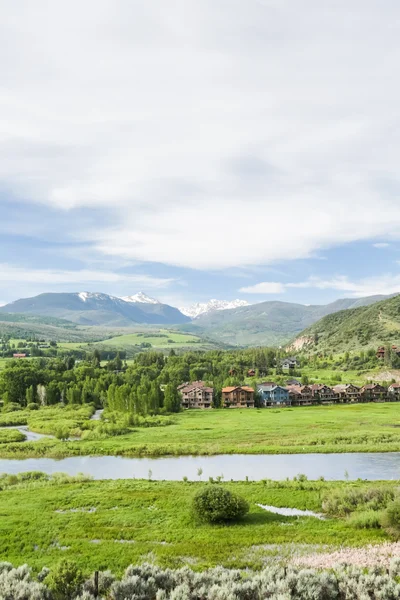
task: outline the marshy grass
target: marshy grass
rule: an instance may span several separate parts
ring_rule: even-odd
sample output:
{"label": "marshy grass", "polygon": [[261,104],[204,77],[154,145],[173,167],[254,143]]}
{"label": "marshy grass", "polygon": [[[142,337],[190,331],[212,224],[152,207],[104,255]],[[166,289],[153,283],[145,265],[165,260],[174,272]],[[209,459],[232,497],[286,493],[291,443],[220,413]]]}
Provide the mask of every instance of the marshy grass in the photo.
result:
{"label": "marshy grass", "polygon": [[[141,563],[149,557],[161,566],[175,568],[188,565],[201,569],[218,565],[236,568],[262,568],[267,562],[284,563],[285,547],[291,547],[290,561],[298,554],[342,547],[359,548],[379,544],[392,539],[384,529],[376,527],[361,527],[346,516],[320,520],[310,517],[287,517],[263,510],[257,504],[322,512],[322,498],[338,489],[357,490],[366,486],[355,482],[290,481],[286,482],[225,482],[220,484],[249,502],[250,511],[240,522],[229,524],[198,523],[192,516],[191,507],[193,497],[205,482],[161,482],[145,480],[90,481],[83,476],[74,478],[63,475],[48,476],[36,473],[0,477],[0,560],[8,560],[16,564],[29,563],[37,569],[56,564],[62,557],[75,559],[85,570],[108,569],[121,573],[130,563]],[[370,487],[375,490],[384,484],[373,482]],[[396,489],[397,483],[386,484]]]}

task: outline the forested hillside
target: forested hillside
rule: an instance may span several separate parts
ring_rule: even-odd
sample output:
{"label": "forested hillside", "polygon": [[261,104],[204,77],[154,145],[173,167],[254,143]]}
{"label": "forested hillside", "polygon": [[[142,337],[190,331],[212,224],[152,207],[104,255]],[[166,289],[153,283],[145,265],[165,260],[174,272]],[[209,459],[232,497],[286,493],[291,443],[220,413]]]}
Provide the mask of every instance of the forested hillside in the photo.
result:
{"label": "forested hillside", "polygon": [[345,310],[326,316],[303,331],[295,340],[294,347],[299,350],[306,348],[330,353],[371,348],[375,348],[380,345],[393,344],[400,344],[400,296],[394,297],[369,306]]}

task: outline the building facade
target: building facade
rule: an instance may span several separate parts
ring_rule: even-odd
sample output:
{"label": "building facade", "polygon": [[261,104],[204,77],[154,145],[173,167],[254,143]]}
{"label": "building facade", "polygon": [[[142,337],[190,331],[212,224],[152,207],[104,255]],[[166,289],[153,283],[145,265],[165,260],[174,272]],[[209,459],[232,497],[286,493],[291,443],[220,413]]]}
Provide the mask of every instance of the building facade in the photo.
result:
{"label": "building facade", "polygon": [[222,389],[222,406],[225,408],[254,408],[254,389],[248,386],[230,386]]}
{"label": "building facade", "polygon": [[278,385],[268,383],[266,384],[261,384],[256,387],[258,392],[263,406],[267,407],[274,406],[287,406],[291,404],[291,401],[289,395],[289,390],[285,388]]}
{"label": "building facade", "polygon": [[192,382],[194,383],[189,383],[178,386],[178,390],[180,393],[182,400],[182,407],[185,409],[191,409],[195,408],[200,409],[211,409],[213,405],[214,393],[213,388],[205,386],[204,382]]}

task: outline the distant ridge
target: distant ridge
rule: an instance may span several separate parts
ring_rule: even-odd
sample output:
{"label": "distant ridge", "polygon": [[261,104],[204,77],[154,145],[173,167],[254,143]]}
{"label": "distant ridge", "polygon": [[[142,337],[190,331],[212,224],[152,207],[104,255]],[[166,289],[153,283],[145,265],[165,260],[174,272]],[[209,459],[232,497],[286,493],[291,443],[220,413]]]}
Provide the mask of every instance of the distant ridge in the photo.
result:
{"label": "distant ridge", "polygon": [[[207,311],[200,314],[193,313],[193,319],[177,308],[164,304],[142,292],[121,298],[98,292],[76,292],[74,293],[46,293],[30,298],[17,300],[0,308],[0,322],[2,314],[15,315],[33,315],[56,319],[63,319],[78,325],[113,327],[129,327],[137,324],[170,325],[220,343],[233,346],[275,346],[284,345],[325,316],[356,309],[374,304],[390,297],[381,296],[341,299],[326,305],[305,305],[286,302],[270,301],[250,305],[241,300],[229,301],[210,300]],[[238,302],[241,306],[227,308]]]}
{"label": "distant ridge", "polygon": [[84,292],[74,293],[44,293],[35,297],[17,300],[0,308],[0,313],[21,313],[39,315],[67,320],[82,325],[97,325],[118,327],[131,325],[135,323],[158,324],[180,324],[190,321],[188,317],[182,314],[178,309],[165,304],[126,301],[119,298],[102,293]]}
{"label": "distant ridge", "polygon": [[355,298],[341,299],[326,305],[306,305],[276,301],[269,301],[227,310],[213,311],[199,316],[189,324],[180,326],[180,328],[194,333],[205,335],[209,338],[229,345],[248,346],[275,346],[284,345],[297,336],[300,332],[326,315],[353,308],[372,304],[389,297],[379,295],[362,298]]}

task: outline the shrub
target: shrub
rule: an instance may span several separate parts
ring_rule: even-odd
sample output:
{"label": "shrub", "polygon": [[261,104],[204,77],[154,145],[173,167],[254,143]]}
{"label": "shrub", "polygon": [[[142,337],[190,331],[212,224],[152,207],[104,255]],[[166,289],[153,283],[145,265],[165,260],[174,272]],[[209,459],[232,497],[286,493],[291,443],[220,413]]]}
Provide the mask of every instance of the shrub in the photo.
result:
{"label": "shrub", "polygon": [[246,500],[241,497],[218,485],[211,484],[204,487],[195,494],[192,507],[195,515],[198,519],[211,523],[239,520],[249,511],[249,505]]}
{"label": "shrub", "polygon": [[349,518],[349,523],[357,529],[373,529],[381,527],[382,511],[366,510],[367,511],[353,513]]}
{"label": "shrub", "polygon": [[398,537],[400,536],[400,499],[396,499],[388,505],[385,511],[382,516],[381,522],[383,527],[393,536]]}
{"label": "shrub", "polygon": [[70,434],[69,430],[65,427],[60,427],[56,429],[55,433],[55,437],[59,440],[66,440],[68,439]]}
{"label": "shrub", "polygon": [[3,409],[3,413],[6,413],[18,411],[22,410],[20,405],[16,403],[10,402],[5,405]]}
{"label": "shrub", "polygon": [[57,600],[69,600],[75,597],[84,581],[84,578],[82,573],[74,561],[65,560],[58,564],[46,579],[46,583],[53,593],[54,598]]}
{"label": "shrub", "polygon": [[389,502],[393,501],[395,493],[393,488],[382,486],[370,486],[368,487],[356,489],[352,488],[339,488],[328,492],[323,500],[322,506],[325,512],[332,516],[337,516],[341,517],[350,515],[353,512],[359,510],[378,510],[385,509]]}
{"label": "shrub", "polygon": [[33,410],[37,410],[39,409],[39,405],[36,403],[32,402],[27,405],[27,409],[32,411]]}

